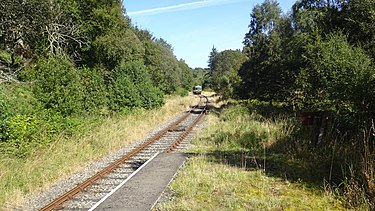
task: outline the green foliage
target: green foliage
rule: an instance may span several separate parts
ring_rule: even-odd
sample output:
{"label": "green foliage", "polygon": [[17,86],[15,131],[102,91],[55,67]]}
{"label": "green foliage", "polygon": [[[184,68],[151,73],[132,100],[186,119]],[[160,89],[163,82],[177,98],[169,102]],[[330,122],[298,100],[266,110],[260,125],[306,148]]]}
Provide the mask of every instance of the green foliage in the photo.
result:
{"label": "green foliage", "polygon": [[156,86],[166,93],[171,93],[176,90],[177,87],[181,86],[181,81],[183,76],[180,69],[178,65],[178,61],[177,60],[170,49],[166,47],[159,43],[149,41],[145,43],[145,64],[148,68],[153,82],[155,86]]}
{"label": "green foliage", "polygon": [[[199,68],[194,68],[196,69],[192,70],[193,76],[193,86],[196,85],[200,85],[204,88],[202,89],[211,88],[212,81],[211,78],[211,73],[210,69],[206,68],[207,69]],[[190,88],[191,90],[191,87]]]}
{"label": "green foliage", "polygon": [[20,158],[24,158],[30,155],[34,150],[44,146],[49,143],[60,133],[68,135],[75,133],[83,121],[78,121],[72,117],[65,117],[53,110],[45,110],[40,102],[36,99],[31,91],[32,87],[30,85],[22,84],[20,85],[4,85],[0,86],[0,145],[1,143],[0,151],[7,156],[14,156]]}
{"label": "green foliage", "polygon": [[[171,93],[178,91],[183,96],[192,85],[192,71],[183,60],[178,61],[173,54],[173,47],[161,38],[155,39],[151,33],[133,26],[123,7],[123,2],[119,0],[41,0],[15,1],[5,0],[0,5],[0,71],[2,79],[0,83],[0,153],[6,156],[26,157],[40,147],[45,147],[58,137],[76,133],[91,117],[98,118],[111,112],[124,111],[132,112],[134,108],[145,108],[150,109],[161,106],[164,102],[164,93]],[[9,75],[12,79],[8,80]]]}
{"label": "green foliage", "polygon": [[[323,160],[331,165],[331,176],[335,174],[341,175],[339,182],[348,175],[334,169],[336,165],[346,170],[350,165],[358,166],[351,177],[356,179],[345,185],[345,189],[351,189],[350,206],[356,206],[356,199],[360,204],[373,199],[374,188],[372,176],[374,171],[369,169],[373,166],[369,160],[373,160],[374,154],[368,150],[374,147],[369,141],[368,135],[373,129],[375,102],[374,23],[375,2],[370,0],[355,0],[351,1],[343,0],[301,0],[296,2],[291,13],[287,15],[281,15],[281,10],[277,2],[272,0],[266,0],[261,4],[256,6],[252,9],[249,31],[245,36],[243,52],[248,58],[239,69],[238,74],[241,80],[230,80],[231,76],[222,71],[215,72],[216,67],[215,58],[224,64],[229,63],[217,55],[210,59],[209,64],[212,70],[210,77],[211,82],[216,91],[231,84],[226,92],[232,92],[231,87],[234,87],[233,93],[246,100],[247,106],[263,117],[258,119],[266,118],[275,119],[280,114],[286,114],[293,109],[295,115],[302,111],[330,110],[331,115],[327,121],[320,126],[303,126],[291,122],[293,129],[288,130],[304,136],[293,137],[283,136],[279,144],[275,144],[275,149],[281,149],[291,154],[306,154],[306,160],[313,165]],[[241,146],[255,146],[244,144],[240,140],[254,140],[258,137],[262,138],[262,134],[255,136],[251,133],[240,133],[247,130],[238,126],[241,129],[232,128],[236,133],[219,131],[217,139],[219,143],[231,143],[237,139]],[[320,140],[325,140],[318,146],[311,146],[311,136],[316,137],[318,132]],[[214,48],[210,55],[215,53]],[[289,142],[286,146],[284,141]]]}
{"label": "green foliage", "polygon": [[[47,22],[48,13],[48,9],[49,3],[45,0],[31,0],[27,1],[15,0],[2,0],[0,7],[0,17],[2,17],[0,28],[0,49],[10,49],[12,55],[18,54],[25,53],[30,50],[26,45],[31,46],[36,46],[39,40],[38,39],[42,34],[43,29]],[[15,63],[11,62],[12,66]]]}
{"label": "green foliage", "polygon": [[144,53],[144,49],[142,44],[136,36],[131,30],[126,30],[120,34],[115,34],[113,33],[98,37],[93,43],[95,50],[95,54],[99,61],[106,65],[110,69],[114,68],[122,62],[142,59]]}
{"label": "green foliage", "polygon": [[237,50],[236,51],[232,50],[226,50],[216,54],[211,60],[211,85],[213,89],[217,92],[222,94],[226,98],[233,97],[235,88],[240,82],[240,77],[238,76],[238,72],[243,63],[248,59],[244,54]]}
{"label": "green foliage", "polygon": [[282,12],[277,1],[273,0],[266,0],[260,5],[256,5],[253,9],[251,15],[251,19],[249,27],[250,29],[248,33],[246,34],[244,42],[245,46],[252,47],[257,47],[261,44],[267,41],[273,30],[277,25],[278,20],[279,22],[281,12]]}
{"label": "green foliage", "polygon": [[7,106],[7,105],[3,99],[0,99],[0,111],[1,109],[0,116],[0,142],[5,140],[6,138],[7,140],[6,125],[9,115],[9,110]]}
{"label": "green foliage", "polygon": [[294,56],[296,51],[300,53],[299,44],[293,43],[293,32],[292,21],[289,17],[281,16],[281,10],[277,2],[268,0],[259,5],[255,6],[251,14],[252,18],[249,27],[249,32],[246,34],[244,42],[245,46],[244,51],[249,58],[240,69],[239,74],[242,80],[242,84],[236,89],[236,94],[242,98],[256,98],[265,101],[283,101],[289,98],[293,91],[295,78],[300,68],[294,66],[299,64],[298,57]]}
{"label": "green foliage", "polygon": [[181,70],[181,87],[185,89],[186,90],[190,90],[193,85],[193,78],[192,69],[186,64],[184,60],[180,59],[178,62],[179,67]]}
{"label": "green foliage", "polygon": [[[4,62],[5,63],[9,66],[12,65],[12,61],[13,65],[17,65],[21,63],[22,60],[20,56],[16,55],[15,56],[14,54],[12,59],[12,54],[7,50],[1,50],[0,48],[0,61]],[[15,61],[13,61],[11,60],[13,59]]]}
{"label": "green foliage", "polygon": [[81,84],[84,89],[83,94],[83,109],[92,113],[104,112],[108,104],[108,93],[104,79],[104,73],[100,70],[92,68],[81,68],[79,71]]}
{"label": "green foliage", "polygon": [[7,85],[1,85],[0,88],[0,141],[6,142],[9,138],[9,126],[8,122],[12,119],[17,115],[34,116],[35,112],[34,108],[40,108],[40,105],[32,95],[32,94],[29,90],[31,86],[25,85],[19,85],[15,86]]}
{"label": "green foliage", "polygon": [[308,65],[300,74],[298,82],[301,88],[304,106],[317,109],[329,109],[355,111],[368,111],[375,108],[371,105],[374,101],[373,95],[374,91],[373,85],[375,81],[375,73],[371,66],[371,60],[368,56],[364,54],[363,50],[352,46],[347,42],[346,37],[340,34],[333,34],[328,36],[326,41],[319,39],[314,43],[307,46],[307,50],[304,56]]}
{"label": "green foliage", "polygon": [[50,57],[48,58],[40,59],[36,68],[34,69],[36,82],[33,91],[37,99],[42,102],[46,109],[52,109],[64,115],[70,115],[80,113],[83,109],[83,88],[80,79],[79,72],[69,60],[65,58],[58,58]]}
{"label": "green foliage", "polygon": [[139,107],[141,104],[139,96],[139,93],[134,84],[131,80],[129,76],[125,75],[121,76],[117,76],[116,78],[113,78],[110,84],[110,99],[111,103],[110,105],[112,110],[119,111],[123,109],[130,108]]}
{"label": "green foliage", "polygon": [[180,88],[177,88],[176,92],[175,90],[175,94],[176,94],[182,97],[187,96],[188,96],[189,92],[188,90]]}
{"label": "green foliage", "polygon": [[208,63],[208,67],[211,69],[215,69],[215,67],[213,61],[214,58],[218,53],[217,49],[216,49],[213,45],[212,50],[210,53]]}
{"label": "green foliage", "polygon": [[110,99],[111,103],[110,105],[112,109],[117,111],[128,108],[142,107],[147,108],[151,108],[159,106],[163,104],[163,97],[162,93],[158,89],[153,86],[147,71],[147,69],[141,62],[137,61],[123,63],[117,67],[111,77],[110,88]]}
{"label": "green foliage", "polygon": [[34,144],[36,144],[39,140],[37,136],[38,131],[40,126],[37,119],[35,117],[31,116],[17,114],[17,115],[7,121],[7,128],[6,135],[9,137],[7,142],[11,147],[8,149],[14,150],[13,154],[15,154],[19,157],[23,157],[27,155],[30,151]]}
{"label": "green foliage", "polygon": [[[350,34],[349,39],[351,43],[358,44],[362,46],[374,60],[375,58],[375,28],[374,24],[375,20],[375,2],[371,0],[352,0],[347,2],[344,8],[347,13],[343,12],[343,20],[342,27]],[[350,16],[345,18],[345,15]]]}

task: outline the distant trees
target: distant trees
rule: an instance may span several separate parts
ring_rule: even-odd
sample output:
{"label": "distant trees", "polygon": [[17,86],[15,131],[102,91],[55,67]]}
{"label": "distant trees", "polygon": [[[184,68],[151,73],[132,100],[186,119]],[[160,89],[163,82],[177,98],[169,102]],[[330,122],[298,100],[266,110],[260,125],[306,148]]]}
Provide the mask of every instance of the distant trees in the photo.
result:
{"label": "distant trees", "polygon": [[208,66],[210,69],[214,69],[213,62],[214,57],[218,54],[218,51],[217,50],[213,45],[212,50],[210,53],[208,62]]}
{"label": "distant trees", "polygon": [[[226,51],[220,52],[213,46],[208,62],[210,77],[205,81],[210,81],[211,86],[215,90],[233,97],[257,99],[270,102],[288,102],[300,108],[321,109],[343,109],[349,111],[366,111],[373,110],[374,99],[372,95],[375,86],[373,79],[375,72],[374,65],[375,33],[374,22],[375,2],[368,0],[361,1],[355,0],[336,0],[330,1],[304,0],[298,1],[293,5],[292,12],[288,15],[283,15],[277,0],[265,0],[262,4],[256,5],[250,15],[249,32],[245,34],[243,52],[235,52]],[[239,65],[233,65],[230,58],[238,58]],[[233,53],[237,55],[231,57]]]}
{"label": "distant trees", "polygon": [[[256,5],[252,11],[249,32],[245,35],[243,52],[248,58],[238,70],[241,83],[235,91],[238,97],[245,98],[253,98],[265,101],[287,101],[302,108],[319,109],[341,109],[355,111],[373,110],[374,98],[369,94],[374,92],[373,88],[374,60],[372,48],[374,32],[368,24],[372,16],[359,18],[364,14],[374,10],[374,3],[365,1],[321,1],[305,0],[296,2],[293,8],[293,12],[288,16],[282,15],[276,0],[266,0],[260,5]],[[357,26],[347,27],[355,22]],[[358,33],[353,32],[354,27]],[[362,14],[357,14],[360,10]],[[363,78],[368,78],[364,82]]]}
{"label": "distant trees", "polygon": [[246,55],[242,54],[240,50],[225,50],[213,56],[211,60],[211,88],[220,93],[226,98],[233,97],[235,87],[240,83],[240,78],[238,74],[238,70],[247,59]]}

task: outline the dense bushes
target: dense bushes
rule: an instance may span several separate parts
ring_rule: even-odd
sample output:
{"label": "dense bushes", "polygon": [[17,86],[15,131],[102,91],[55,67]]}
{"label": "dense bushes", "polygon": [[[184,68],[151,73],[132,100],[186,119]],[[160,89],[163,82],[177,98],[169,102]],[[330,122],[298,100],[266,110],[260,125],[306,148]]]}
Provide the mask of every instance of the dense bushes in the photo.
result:
{"label": "dense bushes", "polygon": [[67,117],[56,111],[51,109],[45,109],[42,103],[35,99],[31,84],[23,84],[19,85],[1,85],[0,88],[0,143],[0,150],[3,156],[8,156],[25,157],[37,149],[53,141],[57,134],[62,133],[69,135],[74,133],[82,123],[81,119],[73,117]]}
{"label": "dense bushes", "polygon": [[112,69],[123,62],[142,59],[144,52],[144,48],[142,44],[139,40],[137,36],[130,30],[125,30],[125,32],[122,32],[121,35],[112,33],[107,35],[101,36],[96,39],[93,44],[95,48],[95,54],[99,61],[104,64],[110,69]]}
{"label": "dense bushes", "polygon": [[33,90],[35,97],[43,104],[46,109],[52,109],[66,116],[78,113],[83,110],[83,87],[80,80],[80,76],[78,71],[68,59],[64,58],[49,57],[49,58],[40,59],[37,67],[33,70],[35,79],[36,81]]}
{"label": "dense bushes", "polygon": [[123,108],[132,108],[136,107],[153,108],[159,106],[163,103],[163,96],[160,90],[154,87],[153,86],[149,75],[145,66],[140,62],[135,61],[133,62],[129,62],[123,63],[117,67],[112,75],[109,87],[110,91],[111,107],[114,110],[120,110]]}
{"label": "dense bushes", "polygon": [[343,111],[361,112],[366,111],[371,111],[375,108],[372,104],[375,100],[373,96],[374,93],[375,71],[371,66],[371,59],[360,48],[351,46],[347,41],[346,37],[340,34],[330,34],[326,40],[317,39],[317,41],[307,46],[305,56],[307,66],[301,72],[297,81],[300,87],[299,94],[303,99],[302,102],[304,108]]}
{"label": "dense bushes", "polygon": [[26,69],[21,78],[34,83],[20,84],[0,85],[0,135],[1,149],[2,153],[20,157],[25,157],[35,150],[51,142],[57,134],[63,133],[67,135],[75,133],[86,120],[83,120],[90,115],[101,115],[140,107],[149,109],[161,106],[164,102],[163,93],[153,85],[147,69],[140,61],[123,62],[111,72],[107,72],[103,69],[86,67],[78,68],[68,58],[50,56],[39,60],[35,67]]}
{"label": "dense bushes", "polygon": [[108,91],[107,87],[105,83],[105,74],[104,70],[97,68],[85,68],[87,67],[79,69],[80,78],[80,82],[83,87],[83,108],[86,112],[91,113],[101,113],[105,114],[108,109]]}

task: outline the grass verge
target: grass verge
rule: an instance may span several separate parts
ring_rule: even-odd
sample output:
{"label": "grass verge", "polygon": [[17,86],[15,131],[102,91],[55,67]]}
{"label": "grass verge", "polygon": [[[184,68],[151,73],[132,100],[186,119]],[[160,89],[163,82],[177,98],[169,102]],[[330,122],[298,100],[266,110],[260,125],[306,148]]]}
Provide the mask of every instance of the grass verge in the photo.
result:
{"label": "grass verge", "polygon": [[315,173],[309,175],[317,169],[310,169],[309,163],[297,158],[291,158],[285,154],[268,152],[267,148],[279,140],[289,136],[293,128],[288,119],[280,117],[276,120],[268,120],[254,113],[249,114],[246,109],[240,106],[236,106],[228,109],[215,108],[208,119],[209,127],[193,141],[197,148],[190,151],[191,155],[189,160],[179,173],[171,186],[173,197],[163,202],[158,209],[163,210],[345,210],[343,200],[339,199],[332,190],[325,190],[323,180]]}

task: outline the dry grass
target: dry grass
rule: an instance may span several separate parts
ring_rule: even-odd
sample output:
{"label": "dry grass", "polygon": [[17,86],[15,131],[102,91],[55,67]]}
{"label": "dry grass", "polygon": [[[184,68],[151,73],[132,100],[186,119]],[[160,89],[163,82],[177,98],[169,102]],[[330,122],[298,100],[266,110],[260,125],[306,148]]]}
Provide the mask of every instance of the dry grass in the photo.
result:
{"label": "dry grass", "polygon": [[250,171],[243,168],[234,167],[223,163],[218,163],[203,155],[194,157],[190,158],[189,162],[185,165],[171,186],[175,197],[165,203],[160,210],[345,210],[339,200],[335,200],[332,196],[328,195],[321,191],[307,187],[304,183],[292,182],[265,175],[262,171],[256,170]]}
{"label": "dry grass", "polygon": [[143,138],[150,130],[174,117],[178,114],[189,109],[190,106],[200,101],[196,96],[190,95],[186,97],[168,97],[165,104],[162,108],[148,111],[143,110],[139,110],[131,114],[121,117],[113,117],[105,119],[103,123],[93,127],[89,133],[83,134],[68,138],[64,137],[58,138],[51,147],[42,151],[35,152],[35,155],[26,160],[8,159],[4,159],[0,160],[0,204],[7,204],[0,209],[5,209],[21,204],[29,197],[40,192],[48,189],[51,185],[57,181],[68,177],[72,174],[82,169],[89,163]]}
{"label": "dry grass", "polygon": [[[165,201],[158,209],[163,210],[345,210],[342,201],[337,199],[331,192],[301,180],[293,180],[272,174],[268,166],[263,165],[262,159],[271,156],[268,152],[263,152],[262,148],[289,134],[291,129],[286,120],[272,122],[254,114],[250,115],[240,107],[233,107],[219,113],[220,118],[212,114],[206,119],[210,124],[194,141],[196,148],[191,150],[191,157],[171,185],[173,196],[170,200]],[[298,171],[292,167],[292,171]]]}

